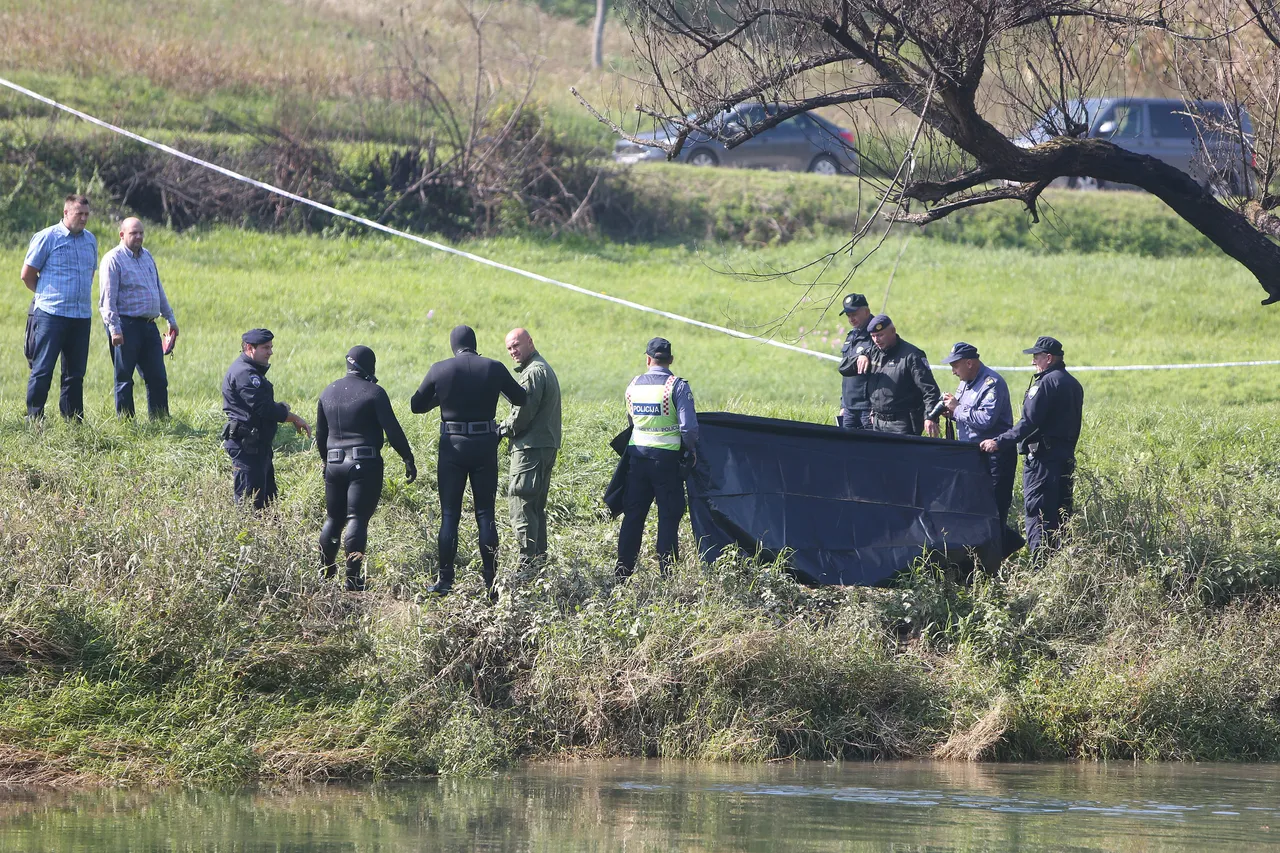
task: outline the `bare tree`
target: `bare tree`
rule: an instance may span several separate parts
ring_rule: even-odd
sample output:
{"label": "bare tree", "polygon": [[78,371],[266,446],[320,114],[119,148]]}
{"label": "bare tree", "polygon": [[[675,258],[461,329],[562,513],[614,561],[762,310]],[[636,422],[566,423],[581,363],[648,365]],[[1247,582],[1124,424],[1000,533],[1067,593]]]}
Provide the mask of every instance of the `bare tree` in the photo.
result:
{"label": "bare tree", "polygon": [[[842,108],[871,126],[858,137],[898,140],[899,165],[884,164],[880,181],[883,215],[891,221],[926,224],[967,208],[1004,199],[1022,203],[1035,218],[1040,194],[1055,180],[1069,175],[1138,186],[1155,195],[1254,275],[1268,295],[1263,304],[1280,301],[1280,248],[1267,235],[1280,233],[1267,187],[1275,172],[1272,155],[1277,141],[1277,60],[1280,17],[1269,0],[781,0],[631,0],[624,14],[650,85],[638,114],[673,128],[670,140],[654,142],[674,158],[692,133],[707,133],[732,147],[800,113],[819,108]],[[1234,108],[1215,116],[1215,140],[1235,140],[1237,154],[1249,175],[1257,152],[1262,159],[1257,178],[1226,187],[1208,178],[1198,179],[1158,159],[1128,151],[1104,139],[1089,138],[1079,107],[1084,96],[1108,94],[1126,86],[1125,65],[1135,56],[1170,62],[1193,110],[1195,96],[1212,92]],[[716,120],[727,108],[756,99],[779,104],[767,117],[748,127]],[[1260,118],[1256,142],[1240,124],[1241,106],[1255,111]],[[905,111],[924,133],[922,139],[895,124]],[[1037,144],[1014,141],[1035,126]],[[933,169],[918,168],[922,151],[933,157]]]}

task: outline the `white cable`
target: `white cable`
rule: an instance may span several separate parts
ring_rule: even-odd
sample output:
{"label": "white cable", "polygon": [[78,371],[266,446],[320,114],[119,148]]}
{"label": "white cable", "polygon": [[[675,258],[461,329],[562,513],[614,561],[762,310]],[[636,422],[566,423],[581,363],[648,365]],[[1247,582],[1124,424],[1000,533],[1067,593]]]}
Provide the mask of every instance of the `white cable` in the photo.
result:
{"label": "white cable", "polygon": [[0,84],[93,124],[184,160],[277,195],[382,232],[407,239],[433,249],[462,257],[472,261],[609,302],[691,325],[723,333],[737,338],[756,341],[783,349],[839,362],[839,357],[768,339],[654,308],[550,278],[433,241],[338,209],[233,171],[119,127],[61,103],[0,77]]}
{"label": "white cable", "polygon": [[[694,326],[715,331],[741,339],[755,341],[782,349],[837,362],[841,357],[735,330],[587,289],[477,255],[349,213],[233,171],[117,126],[0,77],[1,85],[93,124],[178,158],[299,203],[388,234],[407,239],[432,249],[461,257],[488,266],[605,301]],[[1280,364],[1280,360],[1214,363],[1104,366],[1072,366],[1071,371],[1128,371],[1194,369],[1256,366]],[[992,367],[999,372],[1026,372],[1035,370],[1030,366]],[[950,368],[946,365],[930,365],[934,371],[944,371]]]}

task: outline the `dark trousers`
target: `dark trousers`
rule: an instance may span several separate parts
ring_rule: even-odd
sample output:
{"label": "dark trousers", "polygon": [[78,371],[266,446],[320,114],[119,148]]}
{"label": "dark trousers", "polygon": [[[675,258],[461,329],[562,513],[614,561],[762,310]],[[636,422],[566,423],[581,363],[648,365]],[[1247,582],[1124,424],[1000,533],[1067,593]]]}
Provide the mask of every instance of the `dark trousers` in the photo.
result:
{"label": "dark trousers", "polygon": [[1074,510],[1074,459],[1057,459],[1028,455],[1024,464],[1023,484],[1026,519],[1026,535],[1028,548],[1034,555],[1057,546],[1058,530]]}
{"label": "dark trousers", "polygon": [[149,415],[153,418],[168,418],[167,376],[159,331],[154,320],[130,317],[120,317],[123,340],[122,345],[110,347],[114,371],[115,408],[118,415],[133,418],[135,411],[133,391],[135,369],[145,382]]}
{"label": "dark trousers", "polygon": [[246,453],[239,442],[230,440],[223,443],[232,461],[233,467],[233,484],[236,504],[241,504],[247,499],[252,500],[254,509],[261,510],[276,498],[278,494],[271,449],[256,453]]}
{"label": "dark trousers", "polygon": [[356,461],[349,459],[341,463],[326,463],[324,476],[326,515],[320,534],[321,563],[325,576],[331,578],[336,575],[336,560],[341,532],[341,545],[346,554],[346,585],[348,590],[360,590],[364,588],[363,561],[367,545],[369,520],[376,510],[384,482],[383,461],[379,458]]}
{"label": "dark trousers", "polygon": [[80,319],[53,315],[37,309],[34,313],[34,350],[27,392],[27,409],[29,417],[42,417],[52,379],[55,363],[61,358],[61,382],[59,404],[61,415],[65,418],[83,419],[83,384],[87,366],[91,322],[88,318]]}
{"label": "dark trousers", "polygon": [[458,531],[466,483],[470,481],[482,563],[482,572],[486,585],[492,585],[496,572],[498,537],[494,513],[498,480],[497,433],[480,435],[441,435],[438,450],[437,475],[441,507],[440,529],[437,536],[441,580],[452,582],[458,544]]}
{"label": "dark trousers", "polygon": [[885,433],[920,436],[923,431],[923,412],[917,412],[904,415],[888,415],[876,413],[872,415],[872,429]]}
{"label": "dark trousers", "polygon": [[661,451],[661,456],[641,456],[629,451],[628,471],[623,500],[623,518],[618,541],[618,568],[620,574],[628,575],[633,572],[641,548],[647,516],[653,504],[657,503],[658,523],[656,548],[661,566],[665,572],[678,555],[678,537],[679,525],[686,509],[684,481],[680,468],[680,454],[673,451]]}
{"label": "dark trousers", "polygon": [[1002,526],[1006,526],[1011,505],[1017,466],[1017,454],[1016,447],[1011,445],[992,454],[987,454],[987,461],[993,483],[998,512]]}
{"label": "dark trousers", "polygon": [[840,426],[844,429],[853,430],[869,430],[873,429],[871,417],[871,412],[868,410],[850,410],[846,409],[844,413],[841,417],[841,422]]}

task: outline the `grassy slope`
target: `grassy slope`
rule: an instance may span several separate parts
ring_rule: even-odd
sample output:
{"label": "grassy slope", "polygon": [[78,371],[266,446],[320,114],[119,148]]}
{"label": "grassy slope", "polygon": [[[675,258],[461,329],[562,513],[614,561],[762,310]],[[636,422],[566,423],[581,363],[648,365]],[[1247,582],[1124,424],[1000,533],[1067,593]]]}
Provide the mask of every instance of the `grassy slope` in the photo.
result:
{"label": "grassy slope", "polygon": [[[185,331],[171,366],[176,417],[168,426],[118,424],[110,417],[107,360],[94,356],[88,381],[89,426],[32,433],[20,421],[24,368],[17,358],[0,364],[0,452],[3,456],[0,550],[0,709],[12,777],[231,780],[265,777],[474,772],[511,757],[587,752],[744,759],[923,754],[949,739],[959,755],[1242,758],[1280,756],[1280,727],[1271,706],[1280,690],[1261,650],[1280,643],[1280,621],[1257,590],[1271,588],[1280,569],[1273,368],[1175,374],[1090,375],[1077,540],[1045,573],[1015,561],[1003,580],[965,589],[924,571],[893,590],[803,591],[773,569],[685,562],[669,585],[647,574],[615,590],[609,571],[616,525],[600,521],[593,507],[612,466],[605,443],[620,421],[616,399],[650,334],[668,333],[702,406],[825,420],[838,383],[829,364],[645,317],[399,244],[219,232],[176,236],[157,230],[151,237]],[[978,342],[994,361],[1011,361],[1033,333],[1056,331],[1079,361],[1181,360],[1214,353],[1199,342],[1231,338],[1218,357],[1267,357],[1271,323],[1244,276],[1224,261],[1092,256],[1069,260],[916,241],[897,272],[891,305],[904,332],[936,354],[957,337]],[[420,606],[411,601],[434,571],[433,419],[407,415],[404,399],[443,347],[449,326],[476,323],[484,351],[497,355],[502,332],[527,324],[561,374],[568,398],[566,447],[557,471],[551,563],[533,576],[502,575],[512,594],[496,609],[476,600],[473,570],[463,570],[462,596]],[[288,439],[278,461],[286,496],[276,513],[253,520],[230,506],[226,462],[217,445],[217,384],[242,327],[270,324],[281,341],[273,373],[282,397],[308,408],[353,342],[372,344],[425,471],[409,489],[392,476],[371,536],[373,592],[357,602],[313,579],[313,540],[322,514],[317,462],[304,441]],[[561,246],[506,240],[473,248],[559,277],[709,319],[768,320],[796,301],[791,285],[731,282],[684,250],[586,244]],[[795,262],[817,246],[727,255],[735,265]],[[18,330],[25,301],[16,285],[0,303],[3,325]],[[875,293],[893,260],[887,252],[859,274]],[[835,332],[835,320],[802,313],[792,324]],[[1220,281],[1224,298],[1203,305],[1203,281]],[[1032,306],[1028,279],[1057,282]],[[0,268],[16,268],[21,255],[10,248]]]}
{"label": "grassy slope", "polygon": [[[481,771],[512,758],[585,752],[732,759],[921,755],[944,743],[952,755],[991,757],[1280,758],[1280,684],[1270,663],[1280,642],[1280,619],[1270,599],[1280,573],[1274,368],[1154,374],[1084,374],[1088,398],[1078,519],[1070,547],[1041,573],[1016,560],[1000,579],[963,588],[923,570],[890,590],[802,590],[772,567],[682,563],[669,583],[644,572],[619,589],[609,579],[616,524],[600,521],[594,506],[613,464],[605,443],[620,423],[617,398],[649,335],[668,333],[702,406],[826,421],[838,389],[830,364],[680,327],[396,243],[155,230],[151,236],[184,330],[171,370],[175,419],[167,425],[121,424],[110,417],[108,364],[98,335],[88,381],[89,426],[32,432],[20,420],[25,370],[12,349],[0,370],[0,768],[8,779],[238,780]],[[554,481],[552,559],[540,572],[517,578],[504,551],[506,597],[496,609],[476,599],[475,571],[463,569],[461,595],[419,606],[412,599],[434,571],[433,418],[404,417],[424,475],[408,489],[392,474],[370,537],[373,592],[357,600],[315,580],[313,568],[321,489],[314,452],[291,437],[277,459],[286,494],[275,512],[255,519],[230,506],[227,463],[217,446],[217,385],[242,328],[267,323],[281,336],[274,376],[283,398],[308,408],[356,341],[377,348],[383,381],[400,408],[456,321],[476,324],[484,351],[495,355],[509,326],[529,325],[562,377],[568,398],[566,447]],[[90,6],[61,29],[46,26],[56,7],[39,1],[1,12],[0,53],[27,80],[80,96],[137,126],[223,131],[206,109],[330,132],[357,114],[349,97],[369,82],[369,46],[380,9],[374,4],[335,17],[326,3],[149,2],[130,19]],[[1190,254],[1162,257],[993,250],[915,239],[896,274],[889,306],[904,334],[937,358],[958,338],[978,343],[992,363],[1018,363],[1027,340],[1046,331],[1063,337],[1072,360],[1087,364],[1273,357],[1274,315],[1256,308],[1257,288],[1239,268],[1178,237]],[[794,306],[804,291],[783,283],[727,280],[717,269],[792,267],[826,248],[810,241],[747,253],[507,239],[475,249],[589,287],[718,322],[765,325]],[[773,176],[708,175],[658,171],[713,199],[745,182],[790,199],[810,185]],[[1071,250],[1071,239],[1008,232],[1008,221],[973,217],[953,238],[979,246],[1003,242]],[[582,30],[550,31],[546,99],[562,106]],[[841,319],[804,304],[782,332],[831,351]],[[896,237],[858,273],[854,287],[879,299],[896,255]],[[18,333],[27,299],[14,278],[0,294],[0,325]],[[1145,201],[1105,197],[1067,210],[1063,214],[1110,208],[1151,212]],[[1168,220],[1156,217],[1123,245],[1141,245]],[[18,270],[20,244],[0,251],[0,270]],[[413,122],[391,108],[386,139]],[[94,223],[105,249],[114,228]],[[40,41],[57,31],[63,51]]]}

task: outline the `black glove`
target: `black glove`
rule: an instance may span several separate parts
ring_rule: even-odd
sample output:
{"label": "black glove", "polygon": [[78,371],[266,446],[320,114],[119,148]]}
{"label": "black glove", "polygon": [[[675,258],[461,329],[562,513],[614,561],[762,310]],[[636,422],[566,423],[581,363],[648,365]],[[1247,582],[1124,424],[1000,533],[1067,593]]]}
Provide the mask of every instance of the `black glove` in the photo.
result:
{"label": "black glove", "polygon": [[499,439],[510,437],[510,429],[504,424],[500,424],[497,428],[496,432]]}
{"label": "black glove", "polygon": [[411,484],[415,481],[418,473],[414,459],[405,460],[406,482]]}

